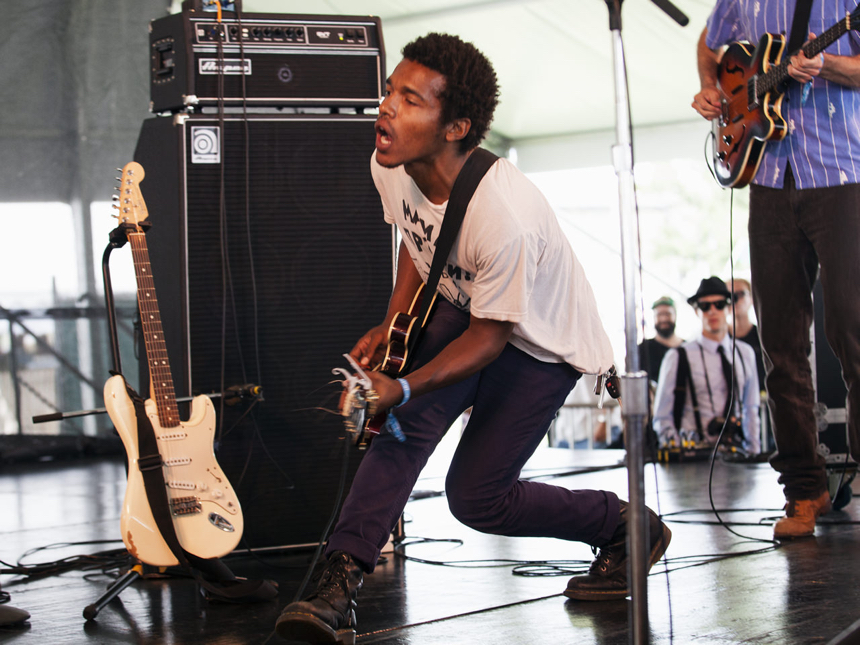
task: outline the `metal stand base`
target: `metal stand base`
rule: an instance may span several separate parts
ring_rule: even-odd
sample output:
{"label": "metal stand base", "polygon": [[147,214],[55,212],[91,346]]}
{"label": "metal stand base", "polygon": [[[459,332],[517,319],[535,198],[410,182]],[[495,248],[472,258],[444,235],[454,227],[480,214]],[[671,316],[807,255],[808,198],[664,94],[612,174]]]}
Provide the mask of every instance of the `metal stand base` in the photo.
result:
{"label": "metal stand base", "polygon": [[94,603],[86,607],[83,612],[83,617],[88,621],[94,620],[99,613],[107,604],[121,593],[126,588],[135,582],[143,576],[143,564],[136,564],[125,574],[113,583],[101,597]]}

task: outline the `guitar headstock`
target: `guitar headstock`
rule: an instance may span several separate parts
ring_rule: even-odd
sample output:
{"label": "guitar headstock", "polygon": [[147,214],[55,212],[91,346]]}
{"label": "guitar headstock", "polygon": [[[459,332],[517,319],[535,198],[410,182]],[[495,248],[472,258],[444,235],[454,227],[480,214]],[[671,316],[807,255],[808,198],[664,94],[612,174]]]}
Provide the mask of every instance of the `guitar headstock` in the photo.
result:
{"label": "guitar headstock", "polygon": [[118,214],[114,215],[121,224],[131,224],[139,226],[148,218],[148,212],[140,190],[139,185],[145,175],[143,167],[137,162],[130,162],[123,167],[118,190],[119,194],[112,206],[118,210]]}
{"label": "guitar headstock", "polygon": [[852,29],[860,31],[860,5],[858,5],[848,16],[846,20],[847,26],[848,29]]}

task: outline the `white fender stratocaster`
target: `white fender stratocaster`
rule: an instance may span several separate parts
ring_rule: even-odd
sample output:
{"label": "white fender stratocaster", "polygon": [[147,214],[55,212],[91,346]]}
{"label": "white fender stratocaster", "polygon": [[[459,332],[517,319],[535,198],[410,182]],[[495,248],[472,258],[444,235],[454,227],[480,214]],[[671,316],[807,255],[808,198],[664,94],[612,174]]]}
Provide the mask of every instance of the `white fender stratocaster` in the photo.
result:
{"label": "white fender stratocaster", "polygon": [[[136,225],[126,233],[132,248],[137,285],[137,292],[150,376],[151,398],[145,402],[145,409],[156,435],[174,530],[184,550],[203,559],[224,556],[236,547],[243,532],[243,517],[237,496],[215,459],[213,448],[215,425],[215,409],[210,399],[204,395],[193,398],[189,420],[182,422],[179,417],[145,237],[140,225],[149,216],[138,185],[144,179],[144,169],[133,161],[123,168],[118,206],[120,222]],[[138,427],[134,405],[126,390],[124,379],[118,375],[107,380],[104,390],[105,407],[121,438],[127,453],[129,465],[128,483],[121,516],[122,538],[131,555],[145,563],[157,566],[171,566],[179,563],[159,532],[149,505],[139,464]]]}

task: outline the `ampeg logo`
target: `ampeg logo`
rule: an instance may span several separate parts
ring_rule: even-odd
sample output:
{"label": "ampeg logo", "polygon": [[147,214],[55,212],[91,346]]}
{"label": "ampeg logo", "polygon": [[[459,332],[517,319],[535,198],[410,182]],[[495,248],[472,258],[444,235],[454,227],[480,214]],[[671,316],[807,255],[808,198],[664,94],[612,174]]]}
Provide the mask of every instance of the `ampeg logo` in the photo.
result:
{"label": "ampeg logo", "polygon": [[[244,69],[244,75],[252,75],[251,59],[223,59],[223,75],[241,75]],[[211,75],[218,74],[222,66],[222,61],[218,59],[206,58],[202,58],[197,61],[200,75]]]}
{"label": "ampeg logo", "polygon": [[216,126],[191,126],[191,162],[195,164],[212,163],[220,163],[220,129]]}

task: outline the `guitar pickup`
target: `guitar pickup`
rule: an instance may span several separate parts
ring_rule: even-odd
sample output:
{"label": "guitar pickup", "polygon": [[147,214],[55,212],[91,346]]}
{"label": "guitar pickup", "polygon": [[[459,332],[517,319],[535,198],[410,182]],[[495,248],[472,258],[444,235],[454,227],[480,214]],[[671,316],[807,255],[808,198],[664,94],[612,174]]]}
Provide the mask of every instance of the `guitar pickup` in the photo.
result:
{"label": "guitar pickup", "polygon": [[192,482],[188,482],[171,480],[166,482],[167,486],[172,489],[185,490],[195,490],[197,486]]}
{"label": "guitar pickup", "polygon": [[178,516],[189,515],[202,512],[202,506],[197,497],[191,496],[187,497],[174,498],[170,500],[171,511],[173,515]]}

